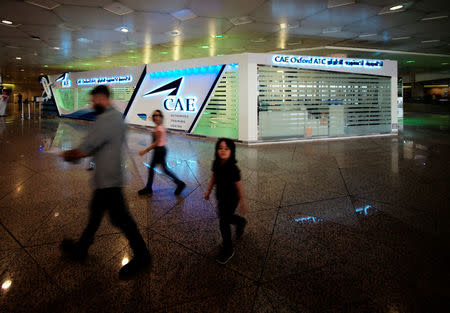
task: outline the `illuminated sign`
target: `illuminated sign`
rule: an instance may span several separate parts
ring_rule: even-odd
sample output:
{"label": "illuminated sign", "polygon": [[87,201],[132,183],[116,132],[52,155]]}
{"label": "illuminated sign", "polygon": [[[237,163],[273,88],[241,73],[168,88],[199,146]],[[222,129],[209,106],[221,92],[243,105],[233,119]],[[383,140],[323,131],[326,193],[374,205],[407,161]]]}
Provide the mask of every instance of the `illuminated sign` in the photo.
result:
{"label": "illuminated sign", "polygon": [[79,85],[91,85],[110,84],[125,84],[130,83],[134,80],[132,75],[124,75],[122,76],[100,77],[85,78],[77,79],[76,84]]}
{"label": "illuminated sign", "polygon": [[195,126],[206,106],[226,67],[232,65],[212,65],[206,66],[147,73],[140,86],[136,96],[125,112],[127,123],[146,126],[153,126],[153,122],[149,118],[154,110],[160,110],[164,112],[164,123],[166,128],[191,132]]}
{"label": "illuminated sign", "polygon": [[197,104],[198,100],[196,96],[179,97],[178,93],[181,89],[183,81],[183,76],[162,86],[155,89],[144,94],[143,97],[149,97],[166,92],[171,91],[168,95],[163,101],[163,107],[166,111],[171,112],[189,112],[193,113],[197,112]]}
{"label": "illuminated sign", "polygon": [[272,59],[273,64],[277,65],[298,66],[308,66],[331,67],[363,68],[368,69],[379,69],[383,67],[383,61],[379,60],[359,59],[348,59],[328,57],[301,56],[300,56],[274,55]]}

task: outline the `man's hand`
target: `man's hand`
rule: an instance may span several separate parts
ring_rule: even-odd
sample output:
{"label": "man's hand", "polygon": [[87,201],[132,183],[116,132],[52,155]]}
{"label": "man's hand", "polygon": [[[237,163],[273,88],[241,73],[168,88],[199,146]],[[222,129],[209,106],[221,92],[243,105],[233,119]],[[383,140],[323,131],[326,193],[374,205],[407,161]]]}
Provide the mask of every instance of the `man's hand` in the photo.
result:
{"label": "man's hand", "polygon": [[142,156],[146,154],[148,152],[145,150],[141,150],[140,152],[139,150],[139,155]]}

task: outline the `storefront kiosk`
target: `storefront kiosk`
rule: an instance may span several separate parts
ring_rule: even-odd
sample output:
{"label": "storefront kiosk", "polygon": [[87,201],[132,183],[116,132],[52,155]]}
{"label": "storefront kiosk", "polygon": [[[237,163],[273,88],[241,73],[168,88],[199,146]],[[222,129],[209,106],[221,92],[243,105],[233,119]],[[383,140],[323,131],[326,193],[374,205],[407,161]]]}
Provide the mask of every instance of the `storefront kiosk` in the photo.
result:
{"label": "storefront kiosk", "polygon": [[387,134],[396,134],[398,129],[397,114],[397,65],[395,61],[290,55],[258,54],[248,53],[151,64],[139,67],[127,67],[98,71],[70,73],[49,77],[53,94],[61,115],[80,115],[78,111],[88,112],[88,91],[97,84],[111,85],[117,108],[123,112],[127,124],[152,127],[149,117],[154,109],[161,109],[165,114],[165,124],[168,129],[194,135],[213,137],[227,137],[250,143],[256,142]]}

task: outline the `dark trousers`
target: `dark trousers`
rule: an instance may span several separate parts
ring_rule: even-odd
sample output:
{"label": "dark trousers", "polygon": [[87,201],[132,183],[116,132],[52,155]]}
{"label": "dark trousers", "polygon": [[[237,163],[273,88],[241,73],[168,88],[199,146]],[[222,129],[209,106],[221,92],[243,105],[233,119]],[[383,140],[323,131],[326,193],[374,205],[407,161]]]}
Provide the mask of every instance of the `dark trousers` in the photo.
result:
{"label": "dark trousers", "polygon": [[96,189],[90,204],[90,215],[88,224],[83,233],[79,241],[81,247],[88,249],[91,244],[93,243],[95,234],[101,223],[105,211],[108,211],[111,223],[122,231],[128,240],[135,256],[144,256],[148,254],[148,249],[139,231],[135,222],[129,212],[122,192],[122,188],[115,188]]}
{"label": "dark trousers", "polygon": [[238,203],[239,202],[229,203],[224,203],[219,202],[218,208],[219,216],[219,221],[220,229],[223,240],[223,248],[227,250],[233,249],[232,248],[231,229],[230,225],[232,224],[237,226],[241,226],[245,224],[245,219],[235,213]]}
{"label": "dark trousers", "polygon": [[149,169],[148,180],[146,186],[147,190],[152,188],[154,173],[154,169],[159,163],[164,173],[168,176],[177,184],[181,183],[181,182],[176,176],[176,175],[167,168],[166,159],[167,150],[163,145],[162,147],[158,147],[154,148],[154,153],[152,161]]}

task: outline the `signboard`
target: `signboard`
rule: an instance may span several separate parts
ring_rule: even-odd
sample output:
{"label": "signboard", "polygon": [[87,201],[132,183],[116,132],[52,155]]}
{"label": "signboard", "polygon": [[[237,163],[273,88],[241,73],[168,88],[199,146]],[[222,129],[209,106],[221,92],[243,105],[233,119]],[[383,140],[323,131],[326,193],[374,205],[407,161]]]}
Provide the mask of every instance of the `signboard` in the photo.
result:
{"label": "signboard", "polygon": [[323,67],[334,68],[338,67],[351,68],[379,69],[383,67],[383,61],[379,60],[361,59],[353,59],[341,58],[327,57],[305,56],[274,55],[272,57],[272,63],[276,65],[285,66],[306,66]]}
{"label": "signboard", "polygon": [[41,81],[47,96],[53,94],[58,111],[61,116],[84,119],[94,119],[93,111],[90,106],[90,92],[95,86],[103,84],[110,86],[112,103],[117,110],[124,112],[134,92],[136,85],[144,70],[145,65],[130,67],[123,67],[114,69],[93,71],[69,73],[65,73],[58,75],[44,76]]}
{"label": "signboard", "polygon": [[162,111],[164,115],[164,123],[166,128],[191,132],[206,103],[220,78],[226,65],[215,65],[195,68],[158,72],[148,73],[142,83],[133,102],[130,106],[126,114],[126,122],[133,124],[145,126],[155,126],[151,120],[151,115],[153,111],[158,109]]}

